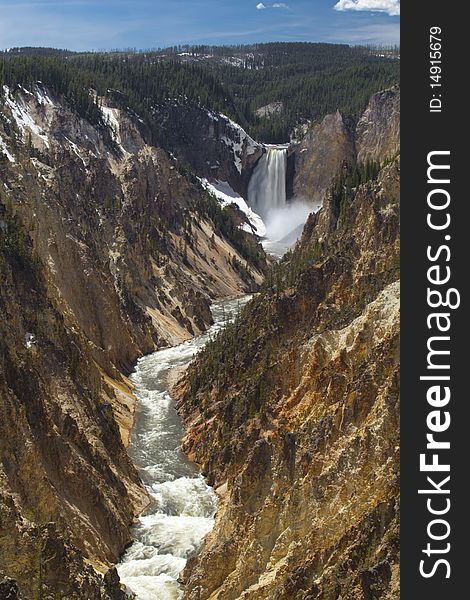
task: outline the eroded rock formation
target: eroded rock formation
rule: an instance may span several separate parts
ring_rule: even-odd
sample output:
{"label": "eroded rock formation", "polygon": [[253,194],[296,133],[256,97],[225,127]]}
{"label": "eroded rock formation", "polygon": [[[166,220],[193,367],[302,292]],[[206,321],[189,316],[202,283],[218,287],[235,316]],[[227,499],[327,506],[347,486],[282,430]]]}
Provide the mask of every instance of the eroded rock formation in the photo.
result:
{"label": "eroded rock formation", "polygon": [[93,599],[121,598],[118,578],[112,570],[103,580],[96,571],[106,572],[130,541],[129,526],[149,500],[126,451],[136,404],[127,376],[138,356],[165,345],[177,343],[204,330],[212,321],[209,305],[213,299],[237,295],[258,288],[265,265],[265,255],[251,236],[242,232],[228,211],[224,211],[164,150],[146,143],[139,120],[99,100],[104,122],[98,127],[77,116],[68,106],[40,84],[29,88],[5,89],[0,108],[0,312],[0,496],[0,571],[16,583],[0,583],[10,596],[17,587],[24,598],[72,597]]}
{"label": "eroded rock formation", "polygon": [[325,194],[330,187],[338,172],[344,164],[356,162],[365,163],[369,160],[380,162],[395,157],[399,146],[400,126],[400,93],[397,87],[373,95],[363,115],[356,123],[339,112],[325,116],[322,121],[312,124],[301,141],[293,144],[289,151],[290,178],[288,183],[290,196],[317,204],[321,203]]}
{"label": "eroded rock formation", "polygon": [[[198,462],[221,498],[215,528],[207,537],[200,553],[189,561],[184,573],[186,600],[361,600],[398,598],[399,380],[399,173],[398,144],[394,119],[383,119],[383,111],[373,107],[394,97],[387,93],[373,100],[362,122],[360,156],[383,164],[377,175],[359,163],[356,185],[352,186],[341,165],[335,176],[345,181],[323,197],[323,210],[309,218],[299,245],[269,277],[261,294],[248,305],[241,318],[205,350],[173,390],[188,429],[183,449]],[[338,115],[331,117],[335,131],[339,126],[341,148],[351,150]]]}

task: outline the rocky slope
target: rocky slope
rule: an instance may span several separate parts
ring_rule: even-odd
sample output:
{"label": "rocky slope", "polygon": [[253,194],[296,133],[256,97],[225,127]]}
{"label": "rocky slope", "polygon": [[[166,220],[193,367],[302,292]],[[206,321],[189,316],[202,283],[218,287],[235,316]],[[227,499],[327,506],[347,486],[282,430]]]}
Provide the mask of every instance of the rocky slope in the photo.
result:
{"label": "rocky slope", "polygon": [[239,229],[229,209],[222,211],[216,201],[163,150],[145,141],[145,123],[97,99],[103,114],[102,124],[93,126],[39,84],[29,88],[4,89],[0,104],[0,311],[0,496],[0,589],[14,595],[17,586],[25,598],[73,597],[90,599],[121,598],[117,576],[111,569],[103,580],[95,570],[107,571],[130,540],[128,527],[148,499],[125,450],[136,407],[127,375],[139,354],[186,339],[211,324],[210,301],[256,289],[266,265],[264,255],[254,239]]}
{"label": "rocky slope", "polygon": [[[186,600],[346,600],[395,599],[399,597],[398,563],[399,333],[399,165],[397,139],[387,128],[394,120],[377,121],[373,99],[363,132],[362,155],[383,163],[378,175],[363,166],[357,168],[355,185],[344,167],[333,190],[325,195],[322,210],[308,220],[300,244],[270,276],[261,294],[249,304],[241,318],[204,350],[173,390],[188,429],[183,447],[200,465],[221,498],[215,528],[207,537],[201,552],[189,562],[183,575]],[[380,138],[389,142],[379,147],[370,140]]]}
{"label": "rocky slope", "polygon": [[400,91],[396,87],[373,95],[364,113],[357,123],[338,112],[324,117],[322,121],[312,124],[306,132],[301,141],[292,144],[289,150],[289,180],[288,184],[290,196],[303,199],[316,204],[320,204],[327,189],[328,190],[342,165],[357,161],[364,164],[367,160],[380,162],[395,155],[399,144],[400,128]]}
{"label": "rocky slope", "polygon": [[289,159],[291,174],[291,195],[311,201],[315,204],[321,202],[326,191],[331,185],[332,181],[344,163],[355,161],[355,153],[354,136],[351,130],[352,125],[346,122],[342,114],[338,111],[334,114],[325,116],[321,122],[316,124],[307,133],[300,143],[291,147],[289,154]]}
{"label": "rocky slope", "polygon": [[[338,111],[307,127],[301,139],[293,142],[288,148],[287,181],[287,194],[289,198],[304,201],[318,207],[342,166],[355,162],[380,161],[394,156],[399,143],[400,92],[398,86],[373,95],[363,115],[357,122]],[[225,181],[244,198],[248,199],[248,184],[259,159],[266,150],[264,146],[256,142],[240,127],[224,115],[216,114],[198,106],[175,103],[155,107],[154,114],[167,149],[182,162],[188,164],[200,176],[212,181]]]}
{"label": "rocky slope", "polygon": [[370,160],[381,160],[385,157],[389,158],[396,155],[400,137],[400,94],[396,87],[373,95],[367,108],[357,125],[356,132],[356,146],[358,161],[363,162]]}
{"label": "rocky slope", "polygon": [[214,113],[202,107],[175,103],[156,107],[154,113],[167,149],[180,159],[189,164],[198,175],[212,181],[217,180],[226,182],[243,197],[247,198],[248,184],[257,162],[264,152],[263,146],[254,141],[241,127],[224,115]]}

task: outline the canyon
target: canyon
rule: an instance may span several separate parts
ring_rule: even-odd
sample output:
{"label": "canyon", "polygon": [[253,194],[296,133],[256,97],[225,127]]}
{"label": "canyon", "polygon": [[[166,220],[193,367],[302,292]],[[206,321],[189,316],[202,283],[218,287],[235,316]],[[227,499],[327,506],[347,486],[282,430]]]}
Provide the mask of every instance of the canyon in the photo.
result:
{"label": "canyon", "polygon": [[128,528],[150,500],[126,451],[137,405],[129,375],[138,357],[159,348],[179,343],[205,330],[212,322],[210,304],[215,300],[257,290],[268,263],[255,238],[237,227],[244,215],[222,208],[160,148],[147,143],[139,130],[139,120],[112,107],[102,106],[110,126],[101,130],[80,117],[39,83],[33,89],[5,90],[0,122],[0,156],[1,314],[1,411],[0,428],[2,508],[1,512],[0,567],[27,598],[51,594],[92,599],[123,596],[113,565],[131,539]]}
{"label": "canyon", "polygon": [[[323,196],[323,209],[308,218],[299,244],[281,262],[243,314],[197,357],[173,391],[187,430],[183,445],[185,452],[196,462],[220,498],[214,529],[206,537],[201,551],[190,559],[183,574],[185,600],[314,600],[395,599],[399,597],[399,184],[398,90],[391,90],[374,96],[349,141],[342,125],[339,155],[354,150],[357,167],[351,174],[343,165],[339,183]],[[326,117],[320,127],[338,127],[341,116]],[[381,164],[374,171],[369,160]],[[320,153],[315,150],[310,153],[313,161]]]}
{"label": "canyon", "polygon": [[[128,450],[138,408],[133,372],[138,358],[197,338],[213,325],[212,303],[256,293],[239,318],[203,350],[171,390],[186,430],[182,449],[200,468],[219,498],[215,524],[198,552],[191,552],[181,579],[187,600],[393,599],[398,597],[398,326],[399,90],[394,88],[374,95],[357,123],[338,112],[311,124],[304,137],[276,151],[255,141],[229,117],[197,105],[159,105],[160,140],[156,139],[148,123],[110,98],[97,98],[104,125],[92,124],[40,82],[31,87],[4,88],[0,112],[0,253],[1,286],[0,438],[0,598],[75,598],[125,600],[116,565],[134,537],[130,528],[151,500]],[[278,263],[266,256],[253,225],[253,216],[238,203],[221,202],[213,188],[243,199],[266,221],[273,206],[305,201],[312,210],[297,246]],[[350,165],[378,164],[378,172],[347,189],[346,197],[333,190]],[[269,173],[274,168],[274,193],[250,203],[256,173]]]}

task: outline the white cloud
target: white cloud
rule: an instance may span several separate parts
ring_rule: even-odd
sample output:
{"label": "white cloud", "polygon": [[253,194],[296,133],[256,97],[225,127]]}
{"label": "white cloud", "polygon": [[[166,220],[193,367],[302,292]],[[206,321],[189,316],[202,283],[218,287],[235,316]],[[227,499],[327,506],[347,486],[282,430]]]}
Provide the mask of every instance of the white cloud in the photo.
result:
{"label": "white cloud", "polygon": [[391,16],[396,16],[400,15],[400,0],[339,0],[334,7],[335,10],[340,11],[345,11],[350,10],[357,11],[384,12]]}
{"label": "white cloud", "polygon": [[256,6],[257,10],[263,10],[271,8],[282,9],[287,9],[290,7],[285,3],[276,3],[269,5],[267,5],[262,2],[261,2]]}

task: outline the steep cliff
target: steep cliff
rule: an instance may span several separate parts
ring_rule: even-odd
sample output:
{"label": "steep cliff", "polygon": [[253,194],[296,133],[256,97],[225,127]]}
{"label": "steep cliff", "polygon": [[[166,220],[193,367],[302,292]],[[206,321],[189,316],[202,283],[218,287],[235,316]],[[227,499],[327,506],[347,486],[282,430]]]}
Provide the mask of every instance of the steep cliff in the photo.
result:
{"label": "steep cliff", "polygon": [[[97,125],[81,117],[40,83],[30,88],[4,88],[0,106],[0,265],[2,285],[0,291],[0,452],[0,574],[15,580],[25,598],[47,597],[51,594],[90,599],[122,597],[114,570],[103,579],[94,570],[106,571],[130,541],[129,525],[149,500],[125,451],[136,408],[131,385],[126,376],[139,355],[197,334],[211,324],[210,301],[257,289],[266,265],[264,254],[253,237],[240,230],[229,209],[222,210],[191,175],[161,149],[146,143],[138,117],[97,99],[103,117]],[[6,579],[3,588],[14,590]]]}
{"label": "steep cliff", "polygon": [[370,160],[380,160],[386,157],[390,158],[396,155],[399,147],[400,135],[400,95],[397,87],[376,94],[372,97],[366,110],[356,126],[356,144],[358,161],[363,162]]}
{"label": "steep cliff", "polygon": [[[370,153],[383,164],[377,172],[363,164],[339,170],[334,187],[325,195],[322,210],[309,218],[300,243],[269,276],[263,290],[246,308],[241,317],[200,354],[173,391],[188,428],[183,449],[199,463],[221,498],[215,528],[207,537],[200,553],[192,558],[184,573],[186,600],[314,600],[398,599],[398,495],[399,271],[399,158],[390,158],[389,143],[383,156],[371,148]],[[392,137],[385,128],[375,127],[375,135]]]}
{"label": "steep cliff", "polygon": [[0,264],[2,284],[0,293],[1,327],[0,398],[0,449],[1,453],[0,480],[1,509],[0,522],[0,569],[16,581],[26,597],[41,597],[49,591],[78,597],[101,598],[102,583],[83,557],[94,559],[95,566],[103,568],[114,561],[130,538],[127,529],[134,516],[148,502],[136,471],[127,456],[113,413],[113,405],[125,410],[124,400],[130,401],[130,391],[123,378],[114,377],[114,386],[122,386],[122,398],[118,398],[110,385],[106,385],[94,357],[91,345],[82,332],[67,323],[47,289],[47,282],[38,259],[32,253],[32,244],[15,218],[3,209],[0,219],[2,226]]}
{"label": "steep cliff", "polygon": [[157,121],[167,149],[190,165],[199,176],[209,179],[228,182],[233,189],[246,198],[249,182],[255,166],[264,151],[263,146],[252,139],[241,127],[226,116],[193,105],[168,103],[155,108],[154,115]]}
{"label": "steep cliff", "polygon": [[343,163],[355,160],[354,136],[351,130],[351,125],[346,123],[342,114],[338,111],[333,114],[325,116],[321,122],[314,125],[307,133],[300,143],[292,148],[290,152],[290,160],[293,164],[293,172],[292,193],[296,197],[311,201],[315,204],[320,203],[326,190],[330,187],[333,179],[337,174]]}
{"label": "steep cliff", "polygon": [[339,112],[325,116],[322,120],[311,125],[301,140],[293,144],[289,150],[289,191],[291,196],[309,201],[315,204],[320,204],[325,193],[330,187],[342,165],[353,162],[382,161],[388,158],[393,158],[398,153],[400,134],[400,88],[394,87],[373,95],[364,113],[357,122]]}

